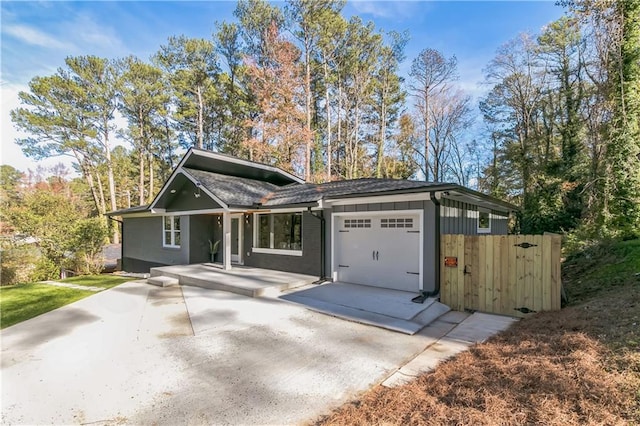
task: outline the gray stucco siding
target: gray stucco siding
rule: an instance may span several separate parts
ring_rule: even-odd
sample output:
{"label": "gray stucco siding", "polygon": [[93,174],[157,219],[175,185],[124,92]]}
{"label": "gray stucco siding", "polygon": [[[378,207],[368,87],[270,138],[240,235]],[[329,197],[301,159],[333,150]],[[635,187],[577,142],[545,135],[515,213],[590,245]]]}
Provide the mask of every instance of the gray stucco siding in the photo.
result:
{"label": "gray stucco siding", "polygon": [[[243,241],[244,245],[244,264],[248,266],[319,276],[321,275],[321,220],[308,212],[303,212],[302,219],[302,256],[270,253],[260,253],[252,251],[253,243],[253,224],[254,216],[250,215],[248,223],[245,221],[243,232],[244,237]],[[272,212],[277,214],[277,210]]]}
{"label": "gray stucco siding", "polygon": [[189,243],[190,239],[189,224],[189,216],[180,217],[180,229],[181,246],[177,248],[163,246],[163,216],[152,216],[154,217],[123,218],[123,233],[124,237],[123,252],[123,270],[130,272],[148,272],[148,269],[144,270],[146,264],[154,266],[182,264],[189,264]]}

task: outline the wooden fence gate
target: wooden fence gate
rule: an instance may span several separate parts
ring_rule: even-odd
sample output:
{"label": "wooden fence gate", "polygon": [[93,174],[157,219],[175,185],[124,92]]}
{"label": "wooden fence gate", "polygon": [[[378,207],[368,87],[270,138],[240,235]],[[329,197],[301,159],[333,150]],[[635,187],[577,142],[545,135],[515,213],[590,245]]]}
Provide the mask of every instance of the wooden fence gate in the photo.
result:
{"label": "wooden fence gate", "polygon": [[560,310],[561,306],[561,278],[560,273],[561,239],[560,235],[489,235],[483,236],[441,235],[441,279],[440,296],[443,303],[458,311],[471,310],[521,317],[533,312]]}

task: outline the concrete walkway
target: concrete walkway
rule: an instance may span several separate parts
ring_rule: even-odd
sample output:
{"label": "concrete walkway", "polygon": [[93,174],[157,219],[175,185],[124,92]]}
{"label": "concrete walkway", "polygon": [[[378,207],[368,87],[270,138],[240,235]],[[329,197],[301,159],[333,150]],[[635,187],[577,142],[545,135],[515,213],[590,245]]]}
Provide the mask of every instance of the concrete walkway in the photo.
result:
{"label": "concrete walkway", "polygon": [[490,337],[508,328],[518,320],[510,317],[479,313],[470,314],[462,312],[450,311],[424,329],[424,333],[437,339],[418,355],[400,368],[385,380],[382,385],[388,387],[395,387],[406,383],[425,373],[433,371],[440,362],[450,358],[476,344],[484,341]]}
{"label": "concrete walkway", "polygon": [[90,291],[95,292],[103,291],[105,288],[90,286],[85,286],[73,284],[47,280],[48,281],[41,281],[37,284],[43,284],[67,288]]}

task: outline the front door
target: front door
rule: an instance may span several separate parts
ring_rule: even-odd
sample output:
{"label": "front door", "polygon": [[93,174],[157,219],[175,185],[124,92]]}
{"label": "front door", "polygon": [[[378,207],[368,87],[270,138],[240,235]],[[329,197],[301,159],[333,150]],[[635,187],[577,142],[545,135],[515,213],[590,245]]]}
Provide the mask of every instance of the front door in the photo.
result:
{"label": "front door", "polygon": [[231,262],[234,263],[241,264],[242,262],[242,216],[236,217],[231,217]]}

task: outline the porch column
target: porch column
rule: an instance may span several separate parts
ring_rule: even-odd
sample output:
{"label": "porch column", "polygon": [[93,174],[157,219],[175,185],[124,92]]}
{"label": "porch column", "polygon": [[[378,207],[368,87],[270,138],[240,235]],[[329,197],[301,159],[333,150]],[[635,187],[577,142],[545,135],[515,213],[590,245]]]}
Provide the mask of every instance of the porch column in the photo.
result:
{"label": "porch column", "polygon": [[226,211],[223,214],[223,269],[227,270],[231,269],[231,216],[230,212]]}

